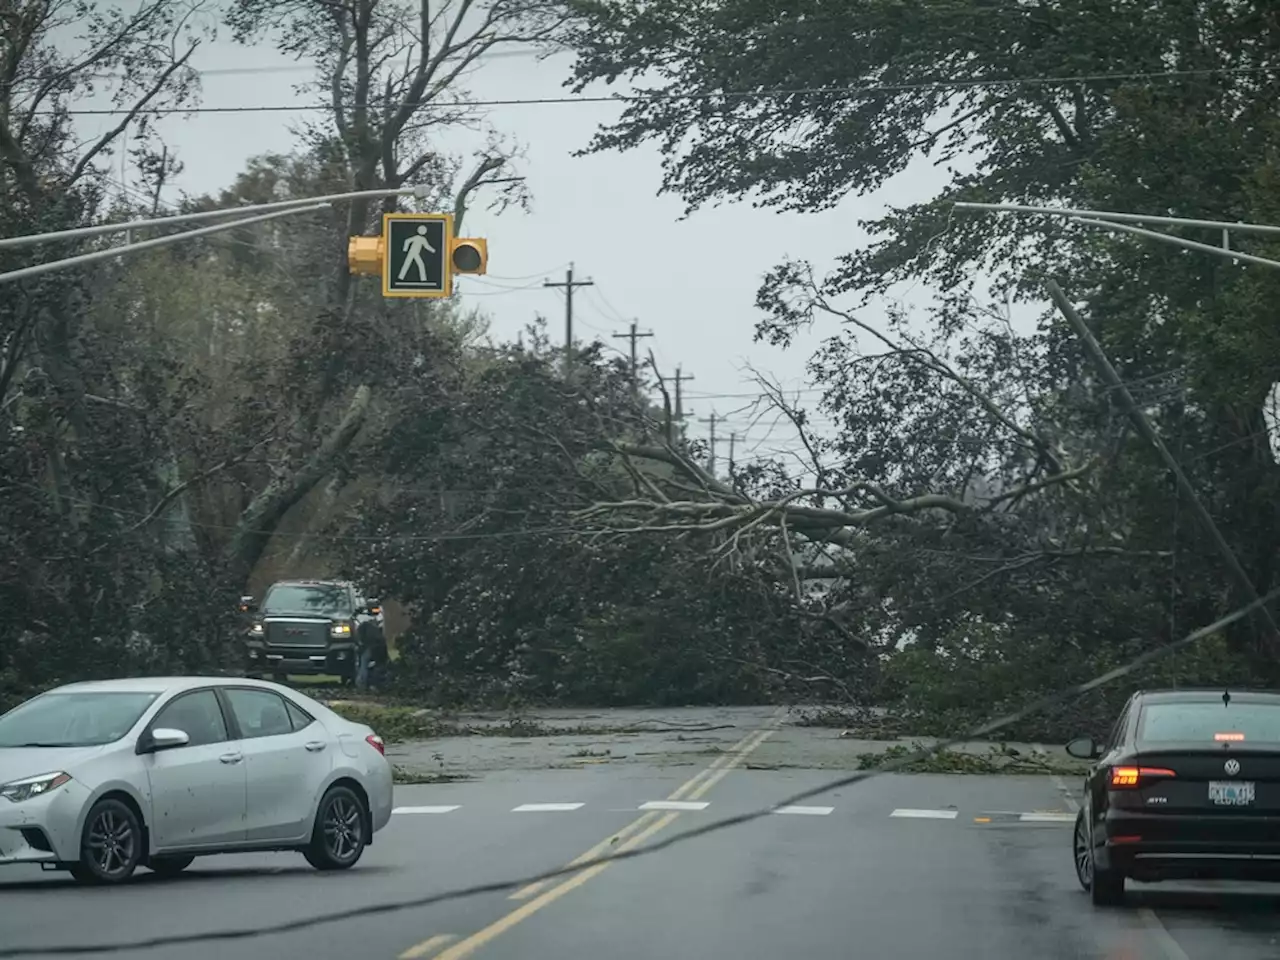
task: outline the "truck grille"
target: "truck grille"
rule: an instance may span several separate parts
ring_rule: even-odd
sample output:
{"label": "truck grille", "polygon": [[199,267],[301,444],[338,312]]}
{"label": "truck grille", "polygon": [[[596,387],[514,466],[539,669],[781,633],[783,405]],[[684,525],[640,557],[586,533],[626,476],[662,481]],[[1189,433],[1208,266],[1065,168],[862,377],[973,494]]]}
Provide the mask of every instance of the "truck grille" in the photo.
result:
{"label": "truck grille", "polygon": [[293,647],[324,648],[328,645],[330,626],[329,621],[303,621],[287,620],[281,621],[265,620],[265,638],[268,646]]}

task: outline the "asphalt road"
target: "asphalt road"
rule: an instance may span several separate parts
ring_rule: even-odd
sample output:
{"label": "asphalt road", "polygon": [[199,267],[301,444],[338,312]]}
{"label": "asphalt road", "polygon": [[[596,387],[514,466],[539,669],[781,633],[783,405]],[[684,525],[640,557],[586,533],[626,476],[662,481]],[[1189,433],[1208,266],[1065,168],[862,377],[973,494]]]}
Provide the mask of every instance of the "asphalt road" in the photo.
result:
{"label": "asphalt road", "polygon": [[[229,951],[248,960],[333,957],[513,960],[610,957],[643,960],[656,956],[727,958],[784,956],[1073,960],[1247,960],[1280,956],[1280,889],[1239,886],[1132,886],[1129,907],[1096,911],[1075,883],[1070,856],[1071,791],[1054,777],[888,775],[806,801],[804,808],[769,816],[635,859],[549,882],[534,890],[499,893],[238,941],[202,943],[120,954],[127,957],[222,960]],[[745,729],[736,747],[700,768],[602,764],[575,770],[528,770],[461,783],[397,788],[398,812],[354,871],[321,876],[294,855],[240,856],[202,860],[180,879],[161,881],[145,871],[122,889],[84,889],[56,875],[14,867],[0,872],[0,946],[96,943],[271,924],[537,873],[588,853],[666,838],[712,819],[769,806],[832,777],[831,771],[746,768],[771,738]]]}

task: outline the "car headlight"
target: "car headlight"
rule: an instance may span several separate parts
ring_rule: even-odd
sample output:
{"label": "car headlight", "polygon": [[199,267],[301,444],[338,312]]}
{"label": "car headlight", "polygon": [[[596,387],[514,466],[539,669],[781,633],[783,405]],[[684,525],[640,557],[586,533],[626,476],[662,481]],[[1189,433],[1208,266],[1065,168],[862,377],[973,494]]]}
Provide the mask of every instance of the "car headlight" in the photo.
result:
{"label": "car headlight", "polygon": [[331,627],[331,637],[336,638],[349,638],[352,634],[352,625],[348,622],[334,623]]}
{"label": "car headlight", "polygon": [[0,795],[13,802],[21,802],[47,793],[69,782],[72,778],[67,773],[58,771],[44,774],[10,782],[0,786]]}
{"label": "car headlight", "polygon": [[254,622],[249,629],[250,636],[262,636],[264,633],[264,627],[262,623]]}

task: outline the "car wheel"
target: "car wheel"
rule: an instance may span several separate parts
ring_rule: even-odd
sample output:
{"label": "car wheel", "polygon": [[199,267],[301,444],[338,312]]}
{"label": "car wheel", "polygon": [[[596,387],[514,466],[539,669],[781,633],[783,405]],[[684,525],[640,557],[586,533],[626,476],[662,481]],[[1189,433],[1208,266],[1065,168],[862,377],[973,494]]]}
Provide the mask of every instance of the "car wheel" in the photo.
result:
{"label": "car wheel", "polygon": [[1084,811],[1080,810],[1077,815],[1073,832],[1073,857],[1078,881],[1085,892],[1091,891],[1092,881],[1092,853]]}
{"label": "car wheel", "polygon": [[86,819],[81,839],[80,862],[71,868],[71,875],[81,882],[102,884],[122,882],[132,876],[142,857],[143,847],[143,834],[140,821],[131,808],[120,800],[108,798],[99,801],[92,807]]}
{"label": "car wheel", "polygon": [[183,871],[194,862],[195,856],[159,856],[151,859],[147,865],[152,871],[162,876],[169,877],[175,876]]}
{"label": "car wheel", "polygon": [[338,870],[350,868],[360,859],[367,842],[366,828],[368,818],[364,803],[353,790],[344,786],[335,786],[326,792],[319,805],[311,842],[304,852],[307,861],[314,867],[321,870]]}

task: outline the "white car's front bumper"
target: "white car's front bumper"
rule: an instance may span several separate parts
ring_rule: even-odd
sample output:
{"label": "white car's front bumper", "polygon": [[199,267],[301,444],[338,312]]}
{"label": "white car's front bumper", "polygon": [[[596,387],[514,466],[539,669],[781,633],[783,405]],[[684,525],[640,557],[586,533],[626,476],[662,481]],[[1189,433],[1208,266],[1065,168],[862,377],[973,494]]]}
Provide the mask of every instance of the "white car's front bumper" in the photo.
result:
{"label": "white car's front bumper", "polygon": [[0,866],[19,863],[65,863],[78,861],[80,846],[80,820],[91,793],[74,779],[46,794],[16,803],[0,797]]}

